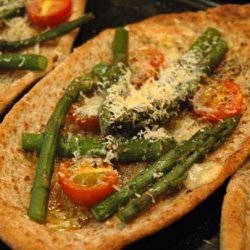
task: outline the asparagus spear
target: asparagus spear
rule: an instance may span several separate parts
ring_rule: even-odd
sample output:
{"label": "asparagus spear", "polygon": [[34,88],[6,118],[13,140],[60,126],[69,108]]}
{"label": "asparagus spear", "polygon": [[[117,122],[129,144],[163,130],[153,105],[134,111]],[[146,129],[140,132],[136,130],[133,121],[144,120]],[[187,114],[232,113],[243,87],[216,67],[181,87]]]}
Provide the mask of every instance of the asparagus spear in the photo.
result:
{"label": "asparagus spear", "polygon": [[13,69],[31,70],[34,71],[43,70],[47,67],[48,63],[48,61],[46,57],[41,55],[33,54],[1,54],[0,57],[0,69],[8,69],[6,70]]}
{"label": "asparagus spear", "polygon": [[129,200],[137,194],[141,194],[146,188],[152,184],[157,181],[157,176],[165,175],[170,172],[175,165],[179,165],[181,162],[185,162],[188,157],[198,151],[199,147],[204,147],[206,141],[211,137],[217,139],[214,143],[205,149],[207,153],[211,148],[214,149],[213,144],[220,145],[216,142],[224,143],[223,142],[225,138],[235,127],[238,124],[239,118],[228,118],[212,127],[208,127],[199,131],[193,135],[190,139],[174,149],[171,150],[163,156],[157,161],[144,171],[128,182],[122,187],[120,191],[114,193],[106,199],[91,209],[91,212],[94,218],[98,221],[102,221],[106,219],[118,211],[119,208],[127,204]]}
{"label": "asparagus spear", "polygon": [[[122,221],[127,222],[133,219],[141,212],[145,209],[162,195],[166,193],[169,189],[173,187],[177,184],[176,180],[178,180],[184,176],[188,169],[196,162],[206,155],[210,150],[214,148],[214,145],[218,143],[218,141],[220,145],[225,140],[227,135],[230,134],[237,124],[237,119],[230,118],[224,121],[223,121],[216,127],[211,129],[211,132],[208,138],[202,144],[198,143],[196,149],[189,156],[184,159],[178,161],[176,166],[168,173],[158,180],[159,181],[152,185],[148,191],[147,191],[139,197],[131,200],[127,205],[118,212],[118,216]],[[223,130],[220,129],[223,127]]]}
{"label": "asparagus spear", "polygon": [[[116,30],[115,35],[112,46],[113,59],[114,63],[109,69],[105,71],[104,70],[100,71],[103,73],[104,72],[102,79],[107,79],[104,83],[104,88],[107,89],[114,84],[118,82],[120,77],[124,74],[125,70],[125,66],[127,66],[128,62],[128,33],[124,28],[120,27],[119,26]],[[105,103],[105,100],[100,107],[99,110],[99,120],[101,132],[102,134],[105,133],[106,128],[109,124],[109,109]],[[103,69],[103,64],[98,67],[102,66]],[[98,71],[95,68],[94,71]]]}
{"label": "asparagus spear", "polygon": [[[209,75],[222,59],[227,51],[227,44],[221,37],[220,32],[215,29],[210,28],[198,38],[196,42],[192,46],[189,51],[184,54],[179,61],[169,66],[161,75],[159,80],[152,85],[144,84],[139,91],[133,91],[131,95],[131,100],[135,99],[137,94],[146,93],[147,98],[146,102],[143,98],[143,103],[129,107],[115,102],[116,98],[113,98],[114,90],[117,95],[121,94],[112,87],[108,92],[107,97],[103,105],[105,108],[105,112],[102,116],[101,121],[101,131],[104,133],[110,132],[119,128],[141,128],[166,119],[175,114],[179,110],[180,102],[185,100],[193,94],[206,75]],[[124,97],[124,103],[130,104],[129,95],[125,94]]]}
{"label": "asparagus spear", "polygon": [[53,168],[55,153],[58,141],[60,129],[63,119],[68,109],[72,103],[76,100],[81,90],[84,95],[92,92],[95,87],[96,83],[96,79],[91,75],[87,75],[76,78],[72,81],[67,88],[64,94],[56,105],[55,109],[50,118],[45,129],[43,142],[41,148],[41,150],[36,170],[35,177],[32,190],[31,199],[28,212],[28,216],[32,219],[40,223],[44,222],[46,218],[47,208],[50,186],[51,177],[53,172]]}
{"label": "asparagus spear", "polygon": [[[53,170],[53,164],[55,153],[59,138],[60,127],[64,116],[70,106],[78,97],[80,90],[84,95],[92,91],[96,85],[97,77],[100,81],[99,77],[92,73],[92,74],[82,78],[78,78],[71,83],[63,96],[58,103],[48,123],[44,133],[44,136],[37,167],[32,193],[30,205],[28,213],[29,217],[39,222],[44,222],[46,218],[47,207],[50,185],[51,178]],[[65,30],[69,31],[70,27],[76,27],[85,22],[93,18],[93,14],[88,14],[83,17],[74,21],[64,24],[62,24],[51,30],[29,40],[22,41],[21,44],[29,45],[34,43],[32,42],[40,42],[63,33],[64,35]],[[126,60],[125,56],[120,54],[123,52],[119,49],[127,46],[119,46],[120,47],[114,47],[118,58],[122,60]],[[20,42],[12,42],[13,48],[19,48]],[[117,29],[116,36],[119,33],[124,32],[120,29]],[[110,76],[115,76],[111,72]]]}
{"label": "asparagus spear", "polygon": [[128,32],[122,27],[118,27],[117,26],[115,35],[112,46],[114,64],[117,64],[122,63],[125,65],[129,64],[128,63]]}
{"label": "asparagus spear", "polygon": [[72,21],[66,22],[68,23],[63,23],[59,25],[58,26],[45,31],[37,35],[27,39],[15,41],[0,40],[0,51],[7,49],[20,49],[28,46],[32,46],[38,43],[39,43],[56,38],[56,37],[61,36],[86,23],[93,19],[94,17],[92,13],[88,13],[81,17]]}
{"label": "asparagus spear", "polygon": [[101,81],[103,84],[107,84],[107,86],[103,86],[104,90],[105,89],[109,86],[110,79],[109,78],[109,74],[111,67],[111,65],[105,62],[102,62],[98,64],[94,67],[93,66],[92,73],[97,76],[98,76]]}
{"label": "asparagus spear", "polygon": [[[87,155],[90,156],[105,157],[108,151],[108,147],[112,146],[114,155],[118,156],[117,157],[116,161],[123,162],[153,161],[156,160],[165,153],[176,145],[174,138],[168,138],[164,140],[140,139],[114,138],[111,146],[107,139],[98,137],[93,137],[78,135],[70,135],[70,137],[60,136],[57,151],[59,155],[68,157],[72,157],[75,154],[83,156]],[[24,151],[35,152],[33,151],[40,152],[41,147],[43,140],[43,134],[29,134],[27,133],[22,135],[22,143]]]}

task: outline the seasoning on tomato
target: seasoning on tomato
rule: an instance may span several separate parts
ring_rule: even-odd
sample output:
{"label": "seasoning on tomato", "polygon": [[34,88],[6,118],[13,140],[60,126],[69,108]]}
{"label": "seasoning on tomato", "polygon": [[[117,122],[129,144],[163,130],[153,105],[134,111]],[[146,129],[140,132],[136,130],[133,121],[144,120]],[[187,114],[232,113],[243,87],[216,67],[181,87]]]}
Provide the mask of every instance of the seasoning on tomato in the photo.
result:
{"label": "seasoning on tomato", "polygon": [[69,198],[74,204],[90,207],[96,204],[108,196],[115,191],[115,188],[118,184],[119,180],[119,176],[116,170],[114,170],[111,164],[104,163],[101,159],[86,159],[81,162],[75,163],[66,162],[61,164],[58,169],[59,182],[63,191]]}
{"label": "seasoning on tomato", "polygon": [[231,80],[223,80],[219,82],[213,82],[207,85],[203,85],[196,93],[193,100],[193,104],[194,110],[197,114],[210,121],[215,122],[228,117],[232,117],[237,115],[241,113],[243,109],[243,95],[238,84]]}
{"label": "seasoning on tomato", "polygon": [[131,71],[132,71],[132,83],[138,86],[142,85],[142,84],[150,78],[157,78],[159,74],[159,70],[162,65],[163,65],[164,61],[164,56],[162,52],[160,50],[153,46],[142,47],[141,49],[132,51],[129,59]]}
{"label": "seasoning on tomato", "polygon": [[89,98],[85,98],[83,103],[79,103],[72,106],[69,111],[66,117],[66,119],[67,123],[71,124],[71,128],[74,127],[73,130],[79,130],[97,133],[101,132],[100,131],[100,127],[99,123],[98,110],[103,100],[103,97],[99,95],[95,95],[95,96]]}
{"label": "seasoning on tomato", "polygon": [[68,20],[71,14],[72,8],[72,0],[33,0],[27,7],[27,11],[30,21],[35,25],[42,28],[53,27],[59,25],[59,24]]}

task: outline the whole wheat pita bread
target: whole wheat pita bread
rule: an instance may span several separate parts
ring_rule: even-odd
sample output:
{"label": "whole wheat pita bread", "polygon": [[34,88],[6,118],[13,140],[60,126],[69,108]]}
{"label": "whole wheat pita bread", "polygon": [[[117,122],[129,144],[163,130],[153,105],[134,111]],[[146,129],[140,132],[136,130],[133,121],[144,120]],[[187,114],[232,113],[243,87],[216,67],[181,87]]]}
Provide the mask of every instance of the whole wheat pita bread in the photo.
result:
{"label": "whole wheat pita bread", "polygon": [[221,241],[221,249],[229,249],[238,250],[249,249],[250,244],[249,235],[250,224],[249,211],[249,199],[250,191],[249,193],[250,170],[250,160],[240,169],[236,173],[230,181],[227,187],[226,194],[224,198],[222,210],[221,225],[220,235]]}
{"label": "whole wheat pita bread", "polygon": [[[15,51],[17,54],[18,52],[25,53],[36,53],[44,55],[48,58],[49,64],[45,71],[41,71],[1,71],[0,76],[0,114],[4,113],[18,96],[19,96],[38,79],[45,75],[48,72],[59,62],[63,60],[70,52],[74,41],[79,30],[75,30],[71,32],[52,41],[45,42],[38,46],[38,45],[24,49],[20,51]],[[27,38],[40,32],[29,24],[27,17],[18,17],[8,21],[6,26],[0,30],[1,39],[11,39],[11,35],[14,33],[19,33],[18,38],[12,38],[12,40],[21,39]],[[86,2],[85,0],[73,0],[73,6],[72,13],[69,20],[74,20],[83,14]],[[15,25],[20,22],[20,27]]]}
{"label": "whole wheat pita bread", "polygon": [[39,224],[27,218],[27,211],[35,168],[35,164],[23,151],[21,145],[21,133],[26,132],[41,132],[64,89],[73,78],[89,70],[97,63],[101,61],[111,61],[111,45],[114,33],[112,29],[104,31],[96,37],[77,49],[65,60],[45,77],[26,95],[16,104],[0,126],[0,170],[1,174],[0,181],[0,237],[7,244],[16,249],[118,249],[131,242],[155,232],[167,226],[186,214],[206,198],[217,188],[245,161],[250,151],[250,139],[248,134],[250,121],[249,90],[250,82],[249,78],[250,36],[250,5],[241,6],[235,5],[227,5],[203,12],[163,15],[151,18],[142,22],[128,26],[130,37],[130,49],[132,50],[149,43],[153,43],[157,45],[164,43],[165,51],[169,61],[174,60],[184,51],[188,49],[194,40],[208,27],[216,27],[222,32],[229,44],[229,51],[224,61],[216,71],[219,76],[233,79],[240,85],[245,97],[245,108],[243,116],[238,127],[223,146],[211,155],[207,156],[207,160],[212,160],[224,166],[217,178],[208,184],[200,186],[192,191],[183,188],[178,192],[154,204],[130,224],[122,224],[116,216],[100,224],[92,220],[81,228],[73,230],[51,230],[47,224]]}

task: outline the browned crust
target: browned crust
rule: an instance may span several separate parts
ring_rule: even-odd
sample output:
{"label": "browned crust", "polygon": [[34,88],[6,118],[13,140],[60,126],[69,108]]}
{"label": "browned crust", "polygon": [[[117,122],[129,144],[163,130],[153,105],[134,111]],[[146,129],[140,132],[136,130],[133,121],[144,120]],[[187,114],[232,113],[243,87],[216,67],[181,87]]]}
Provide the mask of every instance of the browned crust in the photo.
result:
{"label": "browned crust", "polygon": [[[51,49],[51,56],[48,56],[49,64],[45,71],[39,72],[33,72],[29,71],[22,77],[11,84],[5,87],[0,90],[0,114],[4,113],[17,97],[21,94],[37,80],[49,72],[53,68],[56,63],[65,58],[66,55],[70,53],[73,43],[78,33],[79,29],[77,29],[59,38],[56,45],[52,51],[51,45],[48,49],[49,52]],[[71,15],[70,20],[72,20],[82,15],[86,4],[86,0],[73,0],[73,10]],[[64,56],[61,58],[56,59],[53,50],[55,49],[62,53]],[[47,47],[45,45],[43,48]]]}
{"label": "browned crust", "polygon": [[[92,67],[95,63],[104,59],[110,58],[110,52],[106,53],[110,48],[113,30],[107,30],[78,49],[37,84],[12,110],[6,117],[0,128],[0,170],[7,179],[0,179],[0,236],[7,244],[16,249],[57,249],[59,245],[61,249],[118,249],[135,240],[153,233],[172,223],[189,212],[213,192],[230,175],[245,161],[250,151],[250,139],[248,134],[241,129],[250,122],[249,107],[249,102],[246,103],[246,111],[239,126],[226,144],[211,156],[211,159],[218,160],[228,151],[232,152],[225,161],[223,170],[217,179],[211,183],[200,187],[190,192],[184,189],[174,196],[158,202],[130,224],[124,225],[115,217],[104,223],[92,222],[82,229],[69,231],[50,231],[45,225],[41,225],[28,219],[26,214],[34,172],[34,166],[26,158],[21,149],[21,135],[22,131],[31,132],[41,131],[55,105],[56,101],[62,94],[63,89],[73,77]],[[130,30],[137,29],[150,27],[156,24],[170,25],[177,19],[182,20],[199,33],[207,27],[211,25],[217,26],[225,32],[233,31],[241,32],[250,38],[250,27],[249,23],[250,5],[241,6],[233,5],[228,5],[204,12],[164,15],[152,18],[140,23],[130,26]],[[236,142],[240,136],[244,138],[238,146]]]}

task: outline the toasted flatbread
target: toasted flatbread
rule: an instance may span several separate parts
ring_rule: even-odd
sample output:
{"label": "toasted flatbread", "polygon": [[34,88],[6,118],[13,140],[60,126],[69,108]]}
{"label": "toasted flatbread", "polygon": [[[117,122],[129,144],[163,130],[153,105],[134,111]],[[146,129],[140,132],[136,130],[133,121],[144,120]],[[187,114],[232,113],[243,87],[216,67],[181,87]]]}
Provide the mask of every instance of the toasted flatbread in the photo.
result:
{"label": "toasted flatbread", "polygon": [[[135,220],[128,224],[123,223],[115,216],[102,223],[97,222],[91,219],[82,227],[59,230],[50,227],[49,223],[40,224],[29,219],[27,215],[35,169],[36,158],[32,158],[22,150],[21,141],[22,132],[42,132],[58,100],[62,95],[65,88],[72,79],[88,71],[98,62],[111,61],[111,45],[114,34],[113,28],[106,30],[74,51],[71,55],[46,76],[26,95],[13,107],[0,126],[0,219],[0,238],[14,249],[118,249],[129,243],[153,233],[169,225],[189,212],[218,188],[224,181],[230,175],[243,164],[250,152],[249,126],[250,122],[249,90],[250,82],[249,78],[250,68],[250,5],[226,5],[217,8],[195,13],[188,13],[164,15],[157,16],[138,23],[127,26],[130,36],[130,52],[149,43],[159,47],[164,53],[166,60],[170,62],[176,60],[183,52],[187,50],[199,35],[209,27],[214,27],[220,30],[229,45],[229,50],[224,60],[214,73],[218,78],[232,79],[239,84],[244,95],[244,111],[240,123],[226,143],[213,153],[206,157],[206,161],[212,161],[212,166],[220,166],[219,170],[211,179],[208,174],[207,181],[188,188],[184,187],[179,191],[153,204]],[[200,120],[187,114],[183,114],[172,122],[173,133],[178,140],[187,140],[200,126]],[[119,172],[126,175],[127,169],[125,165]],[[130,165],[130,170],[137,166]]]}
{"label": "toasted flatbread", "polygon": [[[1,71],[0,76],[0,114],[4,113],[17,97],[36,81],[52,69],[56,64],[64,59],[70,52],[75,38],[79,30],[75,30],[67,34],[52,41],[45,42],[39,45],[36,45],[22,50],[14,51],[16,53],[31,53],[40,54],[45,56],[49,59],[49,64],[46,70],[40,71],[23,71],[19,70],[13,71]],[[8,40],[18,40],[28,38],[40,32],[37,28],[33,27],[28,20],[27,16],[22,17],[17,17],[6,21],[6,25],[0,29],[0,38]],[[83,14],[86,1],[84,0],[73,0],[73,5],[72,13],[69,20],[75,19]]]}
{"label": "toasted flatbread", "polygon": [[233,250],[242,249],[249,249],[250,244],[249,235],[249,220],[249,187],[250,165],[250,161],[248,160],[241,169],[239,169],[230,181],[227,187],[226,194],[224,198],[222,210],[221,225],[220,237],[221,239],[221,249],[235,249]]}

